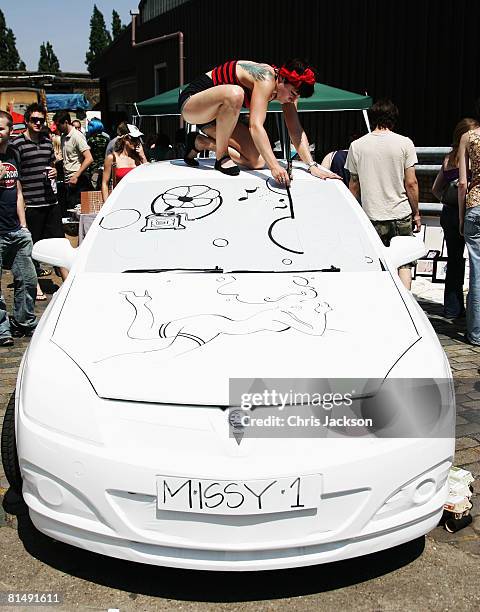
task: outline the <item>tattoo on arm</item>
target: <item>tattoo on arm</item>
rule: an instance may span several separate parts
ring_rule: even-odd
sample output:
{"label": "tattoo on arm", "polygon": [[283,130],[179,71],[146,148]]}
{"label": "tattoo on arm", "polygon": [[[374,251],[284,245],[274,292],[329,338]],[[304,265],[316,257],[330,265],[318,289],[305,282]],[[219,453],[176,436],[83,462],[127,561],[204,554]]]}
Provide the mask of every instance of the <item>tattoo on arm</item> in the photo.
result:
{"label": "tattoo on arm", "polygon": [[354,182],[358,183],[359,182],[359,178],[357,174],[355,174],[351,173],[350,175],[350,179]]}
{"label": "tattoo on arm", "polygon": [[252,63],[245,63],[239,62],[238,65],[246,71],[257,81],[273,80],[274,77],[270,70],[264,66],[260,64]]}

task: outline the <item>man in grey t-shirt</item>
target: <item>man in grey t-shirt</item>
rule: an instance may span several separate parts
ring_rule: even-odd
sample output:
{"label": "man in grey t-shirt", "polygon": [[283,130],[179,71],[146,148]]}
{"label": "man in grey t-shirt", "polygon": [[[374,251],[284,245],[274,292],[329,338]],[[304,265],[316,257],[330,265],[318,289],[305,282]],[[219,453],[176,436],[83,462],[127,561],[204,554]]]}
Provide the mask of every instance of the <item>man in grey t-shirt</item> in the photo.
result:
{"label": "man in grey t-shirt", "polygon": [[[389,247],[391,238],[398,235],[412,235],[412,231],[419,232],[421,228],[421,219],[418,206],[419,195],[418,184],[415,173],[415,165],[418,161],[413,143],[410,139],[393,132],[398,116],[398,108],[389,100],[379,100],[370,108],[369,115],[372,132],[352,142],[345,165],[350,173],[349,189],[362,203],[363,209],[372,222],[384,244]],[[411,286],[411,268],[413,264],[407,264],[399,269],[400,278],[408,290]]]}
{"label": "man in grey t-shirt", "polygon": [[54,115],[53,120],[61,136],[61,145],[65,178],[66,208],[69,209],[74,208],[80,201],[80,192],[91,190],[91,184],[87,169],[93,161],[89,146],[86,141],[85,136],[79,131],[73,127],[69,113],[65,111],[59,111]]}

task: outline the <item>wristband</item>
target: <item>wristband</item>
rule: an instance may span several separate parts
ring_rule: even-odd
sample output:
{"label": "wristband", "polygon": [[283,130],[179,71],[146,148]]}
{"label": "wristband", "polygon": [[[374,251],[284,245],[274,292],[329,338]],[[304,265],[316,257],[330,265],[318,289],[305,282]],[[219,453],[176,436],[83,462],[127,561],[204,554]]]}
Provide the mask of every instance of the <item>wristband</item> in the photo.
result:
{"label": "wristband", "polygon": [[315,161],[313,161],[307,164],[308,170],[310,170],[310,168],[314,166],[314,167],[318,167],[318,163]]}

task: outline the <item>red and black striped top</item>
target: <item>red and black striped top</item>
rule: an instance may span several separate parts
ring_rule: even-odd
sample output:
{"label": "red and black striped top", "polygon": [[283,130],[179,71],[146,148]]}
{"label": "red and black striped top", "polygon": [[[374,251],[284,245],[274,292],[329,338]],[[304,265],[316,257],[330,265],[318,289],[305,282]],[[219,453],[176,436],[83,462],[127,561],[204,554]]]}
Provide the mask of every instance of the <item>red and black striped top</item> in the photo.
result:
{"label": "red and black striped top", "polygon": [[240,86],[244,91],[244,100],[243,105],[245,108],[249,108],[252,94],[251,90],[241,85],[237,77],[236,70],[237,60],[229,61],[216,67],[212,71],[212,80],[215,86],[225,84],[234,84]]}

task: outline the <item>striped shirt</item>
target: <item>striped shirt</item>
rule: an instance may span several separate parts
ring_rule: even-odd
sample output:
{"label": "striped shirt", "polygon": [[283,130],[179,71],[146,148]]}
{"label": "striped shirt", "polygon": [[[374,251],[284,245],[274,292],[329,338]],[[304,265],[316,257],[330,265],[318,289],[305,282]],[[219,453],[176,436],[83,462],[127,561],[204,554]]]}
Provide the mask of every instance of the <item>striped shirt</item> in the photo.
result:
{"label": "striped shirt", "polygon": [[243,105],[246,109],[250,107],[252,92],[251,90],[241,84],[238,79],[236,72],[237,61],[229,61],[212,69],[212,80],[215,86],[223,84],[232,84],[239,85],[244,91],[244,100]]}
{"label": "striped shirt", "polygon": [[21,174],[21,183],[26,207],[48,206],[57,203],[57,198],[52,189],[50,179],[46,179],[45,169],[47,166],[54,167],[55,157],[52,144],[49,138],[42,135],[38,142],[31,141],[23,134],[13,140],[13,145],[17,150],[20,156]]}

